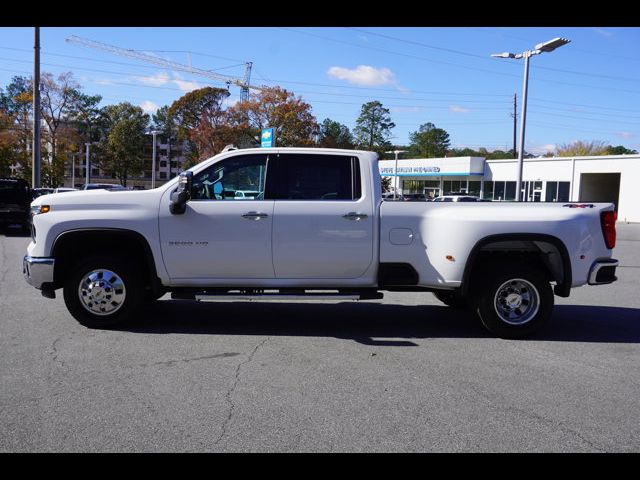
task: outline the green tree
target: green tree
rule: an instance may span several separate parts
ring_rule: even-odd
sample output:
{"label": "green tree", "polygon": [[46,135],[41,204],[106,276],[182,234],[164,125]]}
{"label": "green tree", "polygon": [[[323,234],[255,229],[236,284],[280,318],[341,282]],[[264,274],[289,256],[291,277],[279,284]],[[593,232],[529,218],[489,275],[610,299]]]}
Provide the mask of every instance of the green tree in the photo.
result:
{"label": "green tree", "polygon": [[615,146],[615,147],[610,145],[607,149],[607,155],[617,155],[632,154],[636,154],[639,152],[638,151],[630,149],[628,149],[625,147],[621,145]]}
{"label": "green tree", "polygon": [[149,121],[149,117],[142,109],[127,102],[106,106],[102,111],[101,117],[98,123],[102,134],[100,142],[95,148],[98,166],[108,174],[115,175],[123,186],[127,185],[128,176],[142,173],[145,169],[144,147],[148,142],[146,131]]}
{"label": "green tree", "polygon": [[360,115],[356,121],[356,125],[354,132],[356,142],[359,147],[378,152],[380,154],[392,147],[389,141],[391,134],[391,130],[396,126],[391,120],[389,109],[385,108],[379,101],[372,101],[362,105]]}
{"label": "green tree", "polygon": [[168,147],[167,150],[167,159],[169,167],[169,178],[172,178],[171,171],[171,162],[172,150],[171,146],[177,142],[177,126],[174,119],[169,114],[169,106],[163,106],[157,110],[155,114],[152,114],[152,124],[154,129],[160,132],[161,137],[165,139]]}
{"label": "green tree", "polygon": [[445,130],[438,128],[432,123],[429,122],[420,126],[418,131],[410,133],[410,155],[426,158],[444,157],[450,146],[449,134]]}
{"label": "green tree", "polygon": [[319,140],[318,145],[323,148],[330,148],[351,149],[355,148],[354,138],[348,127],[336,121],[326,118],[320,126]]}
{"label": "green tree", "polygon": [[513,150],[505,151],[499,150],[495,150],[491,152],[490,151],[486,158],[491,159],[513,159]]}

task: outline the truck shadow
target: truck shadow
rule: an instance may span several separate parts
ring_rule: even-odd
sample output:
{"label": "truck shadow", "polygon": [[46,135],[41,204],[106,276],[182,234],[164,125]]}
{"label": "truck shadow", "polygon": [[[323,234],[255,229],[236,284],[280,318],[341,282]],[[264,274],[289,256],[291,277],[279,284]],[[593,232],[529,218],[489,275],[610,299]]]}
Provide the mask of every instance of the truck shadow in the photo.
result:
{"label": "truck shadow", "polygon": [[[315,304],[242,302],[209,304],[177,300],[161,300],[146,307],[136,320],[117,329],[136,333],[175,334],[287,336],[330,337],[353,340],[364,345],[387,346],[419,346],[412,340],[436,338],[492,338],[491,334],[486,331],[472,313],[443,306],[426,305],[422,306],[366,303]],[[557,305],[549,326],[528,340],[609,343],[640,343],[640,309],[613,307],[573,305]]]}

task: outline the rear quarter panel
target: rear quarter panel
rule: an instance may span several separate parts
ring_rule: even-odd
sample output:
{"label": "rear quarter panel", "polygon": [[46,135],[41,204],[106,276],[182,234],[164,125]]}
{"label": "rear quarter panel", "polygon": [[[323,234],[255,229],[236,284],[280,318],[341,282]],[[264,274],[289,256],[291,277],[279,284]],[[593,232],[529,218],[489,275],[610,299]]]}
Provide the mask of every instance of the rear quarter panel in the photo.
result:
{"label": "rear quarter panel", "polygon": [[[411,263],[419,274],[419,285],[448,289],[460,287],[466,263],[473,248],[481,239],[498,234],[546,234],[557,238],[567,247],[572,267],[572,287],[586,284],[589,269],[596,259],[610,258],[612,251],[605,247],[600,224],[600,211],[614,209],[612,204],[594,204],[594,208],[568,208],[562,204],[476,203],[413,203],[383,202],[381,210],[380,262]],[[413,235],[411,243],[407,245],[394,244],[396,229],[410,229]]]}

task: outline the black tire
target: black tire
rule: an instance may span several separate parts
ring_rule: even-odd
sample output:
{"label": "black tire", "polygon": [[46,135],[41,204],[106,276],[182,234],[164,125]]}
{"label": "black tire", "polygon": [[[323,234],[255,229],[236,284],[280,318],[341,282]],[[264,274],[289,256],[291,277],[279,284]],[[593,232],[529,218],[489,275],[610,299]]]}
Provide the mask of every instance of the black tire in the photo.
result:
{"label": "black tire", "polygon": [[446,305],[453,308],[459,309],[468,308],[468,303],[467,299],[459,295],[452,291],[446,291],[442,291],[432,292],[437,299]]}
{"label": "black tire", "polygon": [[[143,295],[141,276],[135,267],[134,261],[123,258],[102,255],[91,257],[74,266],[64,283],[63,290],[64,301],[68,310],[79,323],[90,328],[102,328],[111,327],[122,324],[131,318],[139,306]],[[81,282],[89,278],[93,283],[83,282],[84,287],[81,291]]]}
{"label": "black tire", "polygon": [[478,285],[478,290],[474,300],[474,307],[479,316],[482,323],[490,332],[502,338],[514,339],[527,337],[537,332],[546,325],[553,311],[554,299],[552,288],[546,275],[534,266],[527,264],[501,267]]}

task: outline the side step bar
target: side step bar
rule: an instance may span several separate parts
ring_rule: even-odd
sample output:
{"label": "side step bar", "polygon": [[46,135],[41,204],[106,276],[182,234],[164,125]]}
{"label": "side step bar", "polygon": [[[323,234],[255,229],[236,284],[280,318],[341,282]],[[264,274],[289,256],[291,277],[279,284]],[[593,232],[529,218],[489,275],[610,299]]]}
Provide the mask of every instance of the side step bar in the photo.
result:
{"label": "side step bar", "polygon": [[250,301],[257,302],[280,301],[351,301],[382,299],[383,293],[377,292],[328,293],[322,292],[278,293],[245,293],[237,292],[219,293],[197,292],[172,292],[171,299],[183,299],[194,300],[204,302],[227,302]]}

